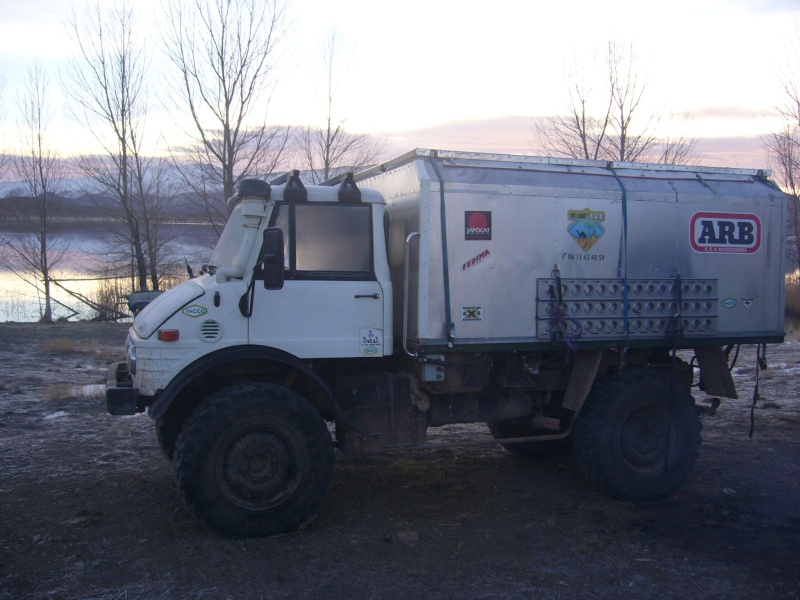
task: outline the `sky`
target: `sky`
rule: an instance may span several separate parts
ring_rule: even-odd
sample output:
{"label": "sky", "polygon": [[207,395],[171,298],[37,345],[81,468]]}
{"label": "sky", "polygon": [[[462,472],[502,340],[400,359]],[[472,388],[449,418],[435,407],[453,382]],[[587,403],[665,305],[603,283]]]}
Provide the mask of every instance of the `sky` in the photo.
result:
{"label": "sky", "polygon": [[[679,116],[662,122],[671,132],[699,138],[699,163],[715,166],[768,167],[758,137],[781,127],[773,108],[785,100],[779,77],[799,35],[800,0],[674,0],[668,3],[633,0],[573,0],[569,3],[538,0],[405,0],[396,4],[363,0],[288,0],[292,20],[269,108],[271,123],[296,125],[319,124],[325,113],[320,98],[326,87],[320,64],[320,44],[333,27],[348,50],[336,89],[334,114],[350,131],[369,133],[387,140],[386,159],[416,147],[511,153],[532,153],[533,118],[554,114],[566,107],[568,65],[579,63],[588,71],[602,72],[603,64],[597,52],[612,37],[636,47],[639,69],[648,79],[646,111]],[[13,139],[14,101],[31,60],[38,58],[55,81],[73,47],[63,25],[71,3],[64,0],[0,0],[0,73],[5,79],[6,141]],[[91,138],[59,117],[50,130],[64,153],[87,150]],[[151,21],[158,16],[159,0],[136,0],[146,34],[158,31]],[[73,0],[79,12],[89,0]],[[155,69],[163,62],[156,54]]]}

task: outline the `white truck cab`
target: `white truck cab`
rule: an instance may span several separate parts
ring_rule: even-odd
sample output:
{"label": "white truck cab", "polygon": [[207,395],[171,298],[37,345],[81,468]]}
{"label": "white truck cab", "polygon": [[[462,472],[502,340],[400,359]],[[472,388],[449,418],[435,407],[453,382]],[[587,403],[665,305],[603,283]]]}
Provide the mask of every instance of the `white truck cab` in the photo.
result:
{"label": "white truck cab", "polygon": [[[378,192],[347,187],[303,187],[296,173],[286,184],[272,186],[260,180],[244,180],[228,203],[231,213],[208,265],[204,265],[200,276],[184,282],[155,299],[136,318],[128,339],[129,368],[139,397],[153,397],[163,390],[182,370],[204,356],[230,347],[259,346],[280,350],[300,359],[375,357],[392,354],[392,288],[386,255],[384,223],[385,203]],[[131,392],[112,411],[127,414],[136,409]]]}

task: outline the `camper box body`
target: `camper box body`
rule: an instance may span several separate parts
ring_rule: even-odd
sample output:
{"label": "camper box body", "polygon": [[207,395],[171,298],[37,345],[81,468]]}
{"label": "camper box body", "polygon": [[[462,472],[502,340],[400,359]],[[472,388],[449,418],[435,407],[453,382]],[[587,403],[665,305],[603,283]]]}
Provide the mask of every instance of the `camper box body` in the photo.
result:
{"label": "camper box body", "polygon": [[[786,206],[781,191],[758,170],[667,166],[418,150],[356,176],[359,185],[379,191],[387,201],[389,261],[394,285],[394,332],[422,348],[528,348],[546,345],[563,336],[574,338],[578,345],[650,344],[679,333],[681,346],[783,337]],[[553,310],[560,300],[566,313],[557,319]],[[557,277],[561,283],[561,297],[553,287]]]}

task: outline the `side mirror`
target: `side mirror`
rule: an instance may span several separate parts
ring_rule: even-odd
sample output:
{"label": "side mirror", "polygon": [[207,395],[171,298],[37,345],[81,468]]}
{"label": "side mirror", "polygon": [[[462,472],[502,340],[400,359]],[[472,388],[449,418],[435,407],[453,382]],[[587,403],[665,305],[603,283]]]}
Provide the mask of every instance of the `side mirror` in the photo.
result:
{"label": "side mirror", "polygon": [[282,289],[284,282],[284,244],[283,231],[279,228],[267,228],[263,233],[263,241],[258,262],[263,274],[264,288],[270,290],[277,290]]}

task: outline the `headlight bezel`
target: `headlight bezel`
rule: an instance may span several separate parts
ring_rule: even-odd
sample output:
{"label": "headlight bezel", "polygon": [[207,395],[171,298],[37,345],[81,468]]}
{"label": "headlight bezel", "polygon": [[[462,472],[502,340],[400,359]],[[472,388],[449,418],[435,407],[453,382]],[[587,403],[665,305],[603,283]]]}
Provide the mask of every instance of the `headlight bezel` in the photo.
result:
{"label": "headlight bezel", "polygon": [[132,375],[136,375],[136,364],[137,360],[136,351],[136,347],[129,335],[126,341],[126,361],[129,373]]}

